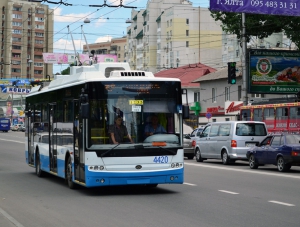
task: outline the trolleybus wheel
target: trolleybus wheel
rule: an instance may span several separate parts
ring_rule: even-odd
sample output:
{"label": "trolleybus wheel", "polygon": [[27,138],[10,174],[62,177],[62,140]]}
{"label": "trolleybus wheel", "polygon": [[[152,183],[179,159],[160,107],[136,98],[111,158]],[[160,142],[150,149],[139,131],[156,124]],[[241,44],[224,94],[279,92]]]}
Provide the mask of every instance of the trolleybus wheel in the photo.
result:
{"label": "trolleybus wheel", "polygon": [[69,156],[67,164],[67,171],[66,169],[67,177],[66,175],[67,179],[67,182],[68,186],[70,189],[74,189],[76,186],[74,182],[72,180],[73,173],[72,172],[72,164],[71,157]]}
{"label": "trolleybus wheel", "polygon": [[37,150],[36,157],[36,166],[35,164],[36,168],[36,174],[38,177],[42,177],[44,176],[44,172],[41,170],[40,157],[39,153]]}

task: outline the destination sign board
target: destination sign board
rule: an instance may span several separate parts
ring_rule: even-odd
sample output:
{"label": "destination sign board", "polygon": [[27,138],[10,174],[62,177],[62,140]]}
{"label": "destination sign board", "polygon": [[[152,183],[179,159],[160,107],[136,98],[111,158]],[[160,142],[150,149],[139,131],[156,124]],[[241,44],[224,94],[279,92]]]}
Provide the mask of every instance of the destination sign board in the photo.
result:
{"label": "destination sign board", "polygon": [[300,0],[275,0],[271,1],[267,0],[210,0],[210,10],[217,11],[231,12],[240,13],[266,14],[276,15],[293,16],[300,16]]}

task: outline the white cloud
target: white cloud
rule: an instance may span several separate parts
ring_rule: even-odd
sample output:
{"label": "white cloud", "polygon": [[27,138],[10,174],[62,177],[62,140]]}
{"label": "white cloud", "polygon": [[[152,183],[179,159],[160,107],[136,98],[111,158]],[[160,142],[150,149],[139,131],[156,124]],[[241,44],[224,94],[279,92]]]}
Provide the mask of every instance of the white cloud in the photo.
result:
{"label": "white cloud", "polygon": [[66,14],[62,15],[62,9],[58,8],[54,10],[54,22],[68,22],[66,23],[74,22],[80,20],[84,21],[84,18],[89,17],[87,16],[92,13],[88,12],[86,13],[82,13],[74,14],[76,13]]}
{"label": "white cloud", "polygon": [[[74,53],[74,48],[71,40],[61,39],[60,39],[54,43],[54,53]],[[80,53],[82,52],[83,46],[85,43],[80,40],[74,40],[74,44],[77,52]]]}
{"label": "white cloud", "polygon": [[[120,0],[112,0],[108,1],[107,5],[119,5],[120,4]],[[126,5],[130,2],[132,2],[132,0],[123,0],[123,3],[121,4]]]}
{"label": "white cloud", "polygon": [[100,37],[96,39],[95,43],[107,42],[111,41],[112,37],[108,35],[109,36]]}
{"label": "white cloud", "polygon": [[97,20],[93,21],[90,22],[95,22],[95,27],[99,27],[103,25],[105,24],[103,23],[107,22],[107,19],[106,18],[98,18]]}

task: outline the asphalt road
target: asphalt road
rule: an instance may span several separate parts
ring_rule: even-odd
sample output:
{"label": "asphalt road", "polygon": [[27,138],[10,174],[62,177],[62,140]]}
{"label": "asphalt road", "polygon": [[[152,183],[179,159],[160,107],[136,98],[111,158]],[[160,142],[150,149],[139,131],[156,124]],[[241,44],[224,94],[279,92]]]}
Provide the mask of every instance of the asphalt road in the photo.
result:
{"label": "asphalt road", "polygon": [[13,226],[22,227],[68,227],[123,226],[128,227],[155,226],[174,227],[181,226],[222,227],[241,226],[245,227],[261,226],[266,227],[299,226],[300,216],[300,198],[299,194],[300,172],[300,167],[293,167],[289,173],[279,173],[274,166],[268,165],[255,170],[250,170],[246,162],[238,162],[234,165],[226,166],[222,165],[220,161],[207,161],[198,164],[195,160],[185,160],[185,183],[181,185],[160,185],[156,188],[150,189],[142,187],[111,187],[92,189],[81,188],[74,190],[69,189],[62,179],[51,176],[39,178],[35,175],[34,170],[25,163],[24,152],[24,132],[18,132],[4,133],[0,132],[0,227],[9,227]]}

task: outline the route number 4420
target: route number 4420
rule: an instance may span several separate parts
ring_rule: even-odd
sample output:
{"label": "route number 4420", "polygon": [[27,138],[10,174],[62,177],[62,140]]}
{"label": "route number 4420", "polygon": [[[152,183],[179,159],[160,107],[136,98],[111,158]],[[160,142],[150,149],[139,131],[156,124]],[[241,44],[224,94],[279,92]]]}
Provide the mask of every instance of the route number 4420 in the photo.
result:
{"label": "route number 4420", "polygon": [[156,163],[168,163],[168,156],[156,156],[155,158],[154,156],[153,162]]}

